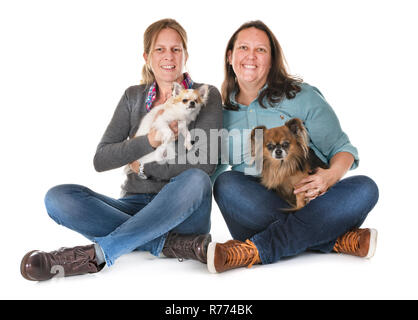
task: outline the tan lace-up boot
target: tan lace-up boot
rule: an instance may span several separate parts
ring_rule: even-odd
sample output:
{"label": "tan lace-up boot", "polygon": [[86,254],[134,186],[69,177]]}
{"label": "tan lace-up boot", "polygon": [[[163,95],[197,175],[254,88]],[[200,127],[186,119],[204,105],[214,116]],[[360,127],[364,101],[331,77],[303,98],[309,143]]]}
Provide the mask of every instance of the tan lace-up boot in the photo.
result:
{"label": "tan lace-up boot", "polygon": [[367,229],[356,229],[349,231],[338,238],[334,246],[333,251],[339,253],[343,253],[361,257],[369,258],[373,257],[376,248],[377,236],[377,230],[371,229],[365,228]]}
{"label": "tan lace-up boot", "polygon": [[252,265],[261,263],[258,251],[254,243],[249,240],[243,242],[236,240],[230,240],[223,244],[214,242],[209,243],[207,263],[209,272],[214,273],[220,273],[234,268],[243,267],[252,267]]}

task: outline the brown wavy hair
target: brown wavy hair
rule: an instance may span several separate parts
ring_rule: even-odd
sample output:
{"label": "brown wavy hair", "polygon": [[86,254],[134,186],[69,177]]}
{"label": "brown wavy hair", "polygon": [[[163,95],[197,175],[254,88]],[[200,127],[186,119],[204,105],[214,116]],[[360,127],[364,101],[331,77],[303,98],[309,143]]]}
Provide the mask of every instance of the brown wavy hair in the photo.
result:
{"label": "brown wavy hair", "polygon": [[289,99],[294,98],[301,89],[299,85],[302,81],[300,77],[291,76],[288,72],[286,66],[287,64],[280,45],[277,39],[271,30],[261,20],[256,20],[247,22],[240,26],[231,37],[226,48],[224,60],[224,79],[221,90],[223,102],[226,109],[233,110],[239,110],[239,106],[234,103],[230,100],[230,94],[235,91],[238,95],[239,87],[235,73],[228,59],[228,52],[233,50],[239,32],[245,29],[251,28],[255,28],[265,32],[269,39],[271,50],[271,67],[267,79],[267,88],[259,94],[258,101],[263,108],[266,108],[263,102],[265,97],[271,106],[281,101],[285,97]]}

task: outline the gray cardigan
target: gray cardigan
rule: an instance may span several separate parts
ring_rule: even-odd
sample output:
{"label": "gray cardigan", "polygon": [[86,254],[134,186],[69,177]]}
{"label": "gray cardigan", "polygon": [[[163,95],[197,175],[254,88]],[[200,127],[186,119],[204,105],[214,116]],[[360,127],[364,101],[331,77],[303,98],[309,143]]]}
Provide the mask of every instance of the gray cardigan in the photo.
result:
{"label": "gray cardigan", "polygon": [[[133,138],[143,117],[147,113],[145,102],[150,85],[136,85],[128,88],[122,97],[106,130],[97,148],[93,161],[95,169],[100,172],[121,167],[138,159],[154,150],[148,141],[147,135]],[[192,141],[194,141],[193,129],[202,129],[206,134],[207,139],[198,139],[189,152],[193,152],[202,160],[202,153],[207,159],[201,163],[191,164],[186,157],[179,162],[177,156],[174,164],[147,163],[144,167],[145,174],[149,176],[147,180],[142,180],[134,173],[129,174],[122,187],[123,193],[158,193],[165,184],[173,177],[190,168],[198,168],[210,175],[216,170],[216,163],[210,163],[211,151],[220,155],[220,142],[218,138],[210,140],[210,129],[222,129],[222,105],[220,93],[214,86],[210,86],[208,100],[195,121],[190,123],[189,128],[192,134]],[[175,146],[177,150],[177,143],[182,143],[184,137],[180,136]],[[193,88],[197,88],[202,84],[194,83]],[[217,146],[218,150],[212,150]]]}

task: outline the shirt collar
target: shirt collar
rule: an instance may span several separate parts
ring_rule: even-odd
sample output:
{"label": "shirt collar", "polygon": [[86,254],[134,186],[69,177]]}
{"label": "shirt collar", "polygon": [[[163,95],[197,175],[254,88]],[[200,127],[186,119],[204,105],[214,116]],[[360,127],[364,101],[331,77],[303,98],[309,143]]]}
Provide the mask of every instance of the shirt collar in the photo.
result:
{"label": "shirt collar", "polygon": [[[236,92],[235,90],[231,92],[230,97],[230,101],[234,104],[238,106],[243,106],[237,102],[236,99]],[[254,99],[254,101],[258,99],[258,97],[262,91],[266,89],[268,87],[267,82],[259,91],[256,99]]]}
{"label": "shirt collar", "polygon": [[[145,102],[145,106],[148,113],[152,109],[152,104],[156,98],[157,94],[157,85],[155,80],[148,91],[147,97]],[[193,82],[189,74],[187,72],[183,74],[184,78],[182,82],[181,81],[182,86],[186,89],[191,89],[193,85]]]}

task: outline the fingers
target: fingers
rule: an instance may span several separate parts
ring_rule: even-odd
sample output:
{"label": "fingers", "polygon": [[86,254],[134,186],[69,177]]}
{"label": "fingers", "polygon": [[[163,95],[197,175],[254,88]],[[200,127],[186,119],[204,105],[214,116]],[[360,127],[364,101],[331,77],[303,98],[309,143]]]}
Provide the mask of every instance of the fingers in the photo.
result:
{"label": "fingers", "polygon": [[[309,177],[306,179],[301,180],[301,182],[296,185],[294,190],[294,194],[303,193],[304,191],[306,200],[310,201],[322,195],[326,192],[327,188],[321,183]],[[304,182],[304,184],[301,183]]]}
{"label": "fingers", "polygon": [[314,181],[308,181],[310,182],[306,182],[303,184],[300,183],[296,185],[295,186],[294,194],[296,194],[302,192],[308,192],[312,190],[316,190],[320,188],[318,184]]}
{"label": "fingers", "polygon": [[130,162],[129,166],[132,171],[136,173],[140,172],[139,171],[139,165],[140,165],[138,161],[135,161],[131,163]]}
{"label": "fingers", "polygon": [[173,121],[171,122],[170,122],[169,126],[172,131],[174,134],[177,140],[178,136],[178,121]]}

